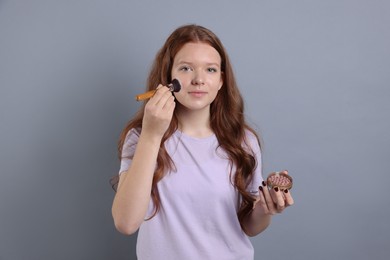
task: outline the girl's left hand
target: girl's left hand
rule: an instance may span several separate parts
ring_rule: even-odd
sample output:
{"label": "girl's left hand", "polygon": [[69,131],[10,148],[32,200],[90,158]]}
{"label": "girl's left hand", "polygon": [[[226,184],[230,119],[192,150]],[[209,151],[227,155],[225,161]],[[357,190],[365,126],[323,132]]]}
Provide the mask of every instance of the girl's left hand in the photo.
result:
{"label": "girl's left hand", "polygon": [[[262,211],[267,215],[273,215],[278,213],[282,213],[285,208],[294,204],[294,201],[291,194],[290,190],[281,190],[277,187],[273,188],[274,189],[269,189],[263,180],[262,186],[259,187],[259,197],[255,203],[254,207],[261,207]],[[288,171],[282,171],[287,174],[288,174]]]}

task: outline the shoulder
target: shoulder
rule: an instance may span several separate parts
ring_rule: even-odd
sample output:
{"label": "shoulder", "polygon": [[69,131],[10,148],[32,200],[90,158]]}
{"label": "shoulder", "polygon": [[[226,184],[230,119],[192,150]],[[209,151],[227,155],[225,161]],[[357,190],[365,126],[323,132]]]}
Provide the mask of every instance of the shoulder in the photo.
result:
{"label": "shoulder", "polygon": [[141,129],[139,128],[132,128],[127,132],[124,143],[124,149],[129,149],[127,148],[135,146],[138,142],[141,131]]}
{"label": "shoulder", "polygon": [[139,128],[133,128],[129,130],[126,135],[126,141],[133,139],[137,139],[138,141],[141,131],[141,129]]}
{"label": "shoulder", "polygon": [[245,137],[244,141],[245,145],[251,149],[255,154],[259,153],[261,149],[260,146],[260,142],[259,138],[257,134],[254,130],[247,128],[245,130]]}
{"label": "shoulder", "polygon": [[255,142],[259,142],[258,136],[256,132],[254,130],[247,128],[245,130],[245,138],[249,140],[247,141]]}

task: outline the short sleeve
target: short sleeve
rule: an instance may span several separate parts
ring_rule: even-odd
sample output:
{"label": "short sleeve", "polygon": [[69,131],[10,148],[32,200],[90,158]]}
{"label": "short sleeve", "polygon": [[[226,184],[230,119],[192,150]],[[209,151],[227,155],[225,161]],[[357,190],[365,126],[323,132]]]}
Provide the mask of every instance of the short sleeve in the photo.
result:
{"label": "short sleeve", "polygon": [[119,174],[120,174],[128,170],[131,164],[139,138],[140,132],[140,131],[135,129],[131,129],[128,133],[125,139],[124,145],[123,145],[121,157]]}
{"label": "short sleeve", "polygon": [[258,187],[260,186],[263,180],[262,171],[262,162],[261,151],[258,139],[257,138],[252,132],[248,131],[247,132],[247,139],[248,145],[254,154],[256,161],[256,166],[252,180],[249,184],[247,189],[252,195],[257,196],[259,193]]}

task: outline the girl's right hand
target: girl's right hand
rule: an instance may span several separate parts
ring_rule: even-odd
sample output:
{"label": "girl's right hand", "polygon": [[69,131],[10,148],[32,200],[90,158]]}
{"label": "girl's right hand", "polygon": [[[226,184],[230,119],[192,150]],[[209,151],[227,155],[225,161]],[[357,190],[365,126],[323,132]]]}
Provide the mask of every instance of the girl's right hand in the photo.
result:
{"label": "girl's right hand", "polygon": [[161,139],[168,128],[172,119],[173,113],[175,106],[175,99],[168,87],[164,86],[160,84],[157,88],[156,93],[150,98],[145,107],[142,128],[142,133],[146,135],[150,138],[159,138]]}

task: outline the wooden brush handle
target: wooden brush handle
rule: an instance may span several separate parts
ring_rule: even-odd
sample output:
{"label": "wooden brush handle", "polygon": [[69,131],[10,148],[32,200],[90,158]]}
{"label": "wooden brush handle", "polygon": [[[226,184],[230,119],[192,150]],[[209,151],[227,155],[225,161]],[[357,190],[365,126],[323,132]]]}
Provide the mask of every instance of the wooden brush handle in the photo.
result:
{"label": "wooden brush handle", "polygon": [[140,94],[136,96],[136,100],[139,101],[145,100],[152,97],[155,94],[156,90],[152,90],[145,93],[141,94]]}

